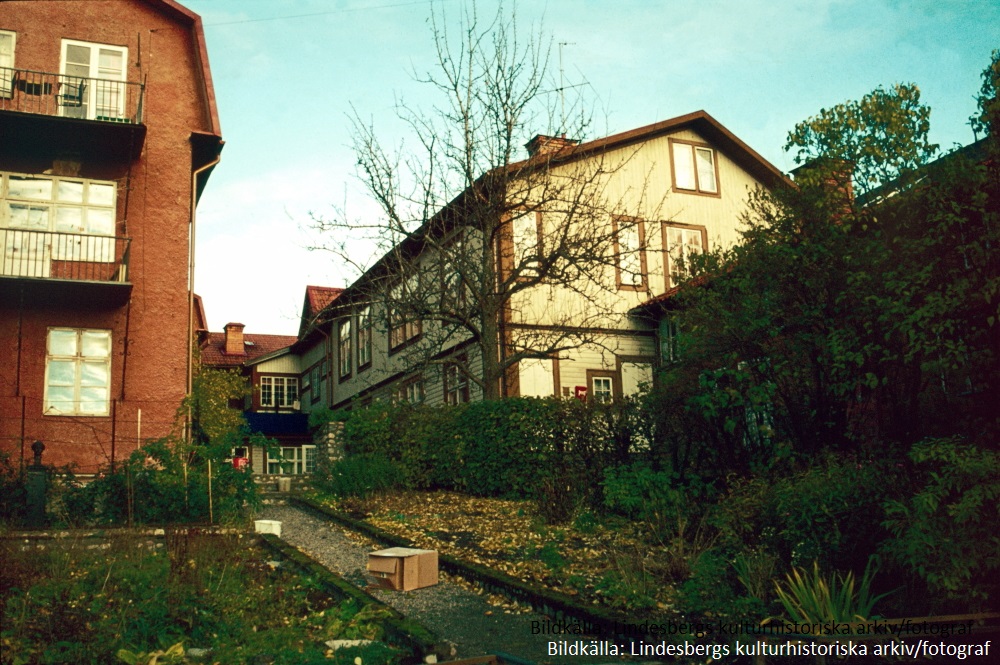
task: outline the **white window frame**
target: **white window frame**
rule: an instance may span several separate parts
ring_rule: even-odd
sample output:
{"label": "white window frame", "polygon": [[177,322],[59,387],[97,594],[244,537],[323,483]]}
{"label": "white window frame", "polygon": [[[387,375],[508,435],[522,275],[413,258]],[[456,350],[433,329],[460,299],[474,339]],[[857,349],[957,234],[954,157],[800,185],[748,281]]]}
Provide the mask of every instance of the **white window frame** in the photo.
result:
{"label": "white window frame", "polygon": [[352,376],[352,341],[351,337],[352,329],[352,319],[349,317],[338,322],[338,377],[340,381],[346,380]]}
{"label": "white window frame", "polygon": [[404,380],[397,390],[396,397],[400,402],[413,405],[423,403],[426,397],[425,386],[422,375],[418,375]]}
{"label": "white window frame", "polygon": [[668,290],[676,286],[689,273],[687,264],[693,254],[701,254],[707,250],[707,228],[700,226],[665,222],[662,229],[663,237],[665,272],[665,285]]}
{"label": "white window frame", "polygon": [[444,367],[443,378],[445,401],[448,405],[456,405],[471,402],[471,387],[470,380],[464,367],[467,362],[466,356],[457,356],[452,362],[447,363]]}
{"label": "white window frame", "polygon": [[674,191],[716,196],[720,196],[718,165],[716,151],[706,144],[676,139],[670,139],[671,164]]}
{"label": "white window frame", "polygon": [[[0,171],[0,274],[8,275],[25,273],[33,277],[49,277],[50,260],[81,261],[97,263],[112,263],[116,260],[117,196],[117,183],[112,181]],[[12,180],[23,183],[38,182],[41,189],[47,189],[49,193],[29,194],[11,194]],[[23,212],[27,224],[15,224],[15,210]],[[96,202],[98,187],[110,189],[110,193]],[[72,191],[79,191],[79,197],[67,196]]]}
{"label": "white window frame", "polygon": [[[112,335],[112,330],[63,328],[55,327],[47,329],[44,407],[44,414],[51,416],[78,416],[101,417],[110,415]],[[61,353],[54,349],[56,342],[54,333],[72,333],[75,337],[73,353]],[[106,353],[94,355],[84,355],[84,344],[86,336],[106,340]],[[71,364],[73,369],[73,381],[60,381],[55,375],[55,363]],[[89,389],[93,391],[103,391],[104,395],[100,400],[83,401],[83,392]],[[97,370],[105,376],[104,383],[94,383],[93,378],[87,376],[87,367]],[[72,400],[55,399],[53,393],[67,388],[72,388]],[[67,408],[56,405],[72,402],[72,406]]]}
{"label": "white window frame", "polygon": [[372,362],[373,338],[373,322],[371,314],[371,305],[365,305],[359,309],[358,313],[357,346],[357,367],[359,373],[370,366]]}
{"label": "white window frame", "polygon": [[[12,97],[13,93],[13,72],[15,65],[16,32],[7,30],[0,30],[0,99],[8,99]],[[5,47],[5,43],[9,44],[9,47]]]}
{"label": "white window frame", "polygon": [[286,446],[280,447],[280,458],[274,458],[267,454],[267,473],[271,475],[301,475],[315,472],[316,463],[316,445],[304,444],[300,446]]}
{"label": "white window frame", "polygon": [[645,223],[641,220],[622,218],[612,219],[614,238],[614,245],[616,257],[615,265],[617,286],[619,290],[646,290],[648,282],[648,268],[645,243]]}
{"label": "white window frame", "polygon": [[512,271],[519,271],[519,277],[525,279],[537,278],[540,274],[543,251],[541,230],[542,220],[540,212],[534,211],[520,213],[511,219]]}
{"label": "white window frame", "polygon": [[[59,95],[72,97],[72,91],[82,84],[85,88],[79,93],[80,103],[76,105],[63,103],[60,106],[60,115],[91,120],[99,118],[109,118],[118,119],[124,117],[127,92],[128,47],[66,39],[61,44]],[[68,50],[71,46],[91,48],[87,77],[67,73],[68,61]],[[117,78],[104,75],[100,68],[101,49],[116,52],[121,55],[121,70],[116,74]],[[74,109],[85,109],[82,115]]]}
{"label": "white window frame", "polygon": [[281,408],[293,408],[295,402],[299,400],[299,379],[294,377],[266,375],[260,377],[260,407]]}

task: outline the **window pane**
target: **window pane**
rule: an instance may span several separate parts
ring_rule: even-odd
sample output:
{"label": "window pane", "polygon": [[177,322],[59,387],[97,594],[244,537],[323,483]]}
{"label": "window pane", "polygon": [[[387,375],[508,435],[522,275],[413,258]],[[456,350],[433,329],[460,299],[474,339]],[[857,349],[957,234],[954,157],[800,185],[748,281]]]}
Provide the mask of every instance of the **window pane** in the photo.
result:
{"label": "window pane", "polygon": [[12,198],[19,198],[45,200],[52,200],[53,181],[52,180],[31,178],[11,175],[9,179],[9,196]]}
{"label": "window pane", "polygon": [[680,189],[694,190],[696,186],[695,182],[694,167],[691,146],[684,144],[672,143],[673,157],[674,175],[676,187]]}
{"label": "window pane", "polygon": [[56,196],[57,200],[62,202],[83,203],[84,199],[84,183],[80,182],[62,180],[58,182]]}
{"label": "window pane", "polygon": [[698,178],[698,184],[700,191],[713,192],[717,192],[713,151],[705,148],[698,148],[696,151],[697,156]]}
{"label": "window pane", "polygon": [[115,205],[115,185],[107,184],[90,183],[88,190],[88,202],[90,205],[111,206]]}
{"label": "window pane", "polygon": [[98,64],[99,72],[98,76],[101,78],[120,79],[122,73],[123,55],[121,51],[101,48],[99,51],[99,60]]}
{"label": "window pane", "polygon": [[84,331],[82,334],[82,355],[93,358],[106,358],[110,356],[111,344],[111,337],[109,332],[105,331]]}
{"label": "window pane", "polygon": [[[73,64],[86,66],[89,73],[90,55],[90,47],[72,44],[67,44],[66,51],[66,59],[67,65]],[[82,75],[86,76],[87,72]],[[67,67],[67,74],[69,72]]]}
{"label": "window pane", "polygon": [[54,231],[69,233],[80,233],[84,231],[83,218],[83,209],[79,207],[67,207],[59,206],[56,210]]}
{"label": "window pane", "polygon": [[106,362],[82,362],[81,382],[81,386],[100,387],[107,387],[109,384],[109,369]]}
{"label": "window pane", "polygon": [[49,386],[46,391],[46,410],[62,413],[70,413],[75,411],[74,389],[72,386],[66,387],[59,387]]}
{"label": "window pane", "polygon": [[101,209],[88,209],[87,218],[86,232],[90,234],[110,236],[114,235],[115,229],[114,215],[111,210]]}
{"label": "window pane", "polygon": [[48,352],[50,355],[63,356],[75,356],[77,352],[77,333],[73,330],[50,330],[48,336]]}
{"label": "window pane", "polygon": [[108,390],[105,388],[91,387],[82,387],[80,393],[80,405],[79,412],[84,413],[99,414],[106,413],[108,409]]}
{"label": "window pane", "polygon": [[75,383],[75,362],[66,360],[50,360],[48,367],[48,386],[68,386],[72,387]]}

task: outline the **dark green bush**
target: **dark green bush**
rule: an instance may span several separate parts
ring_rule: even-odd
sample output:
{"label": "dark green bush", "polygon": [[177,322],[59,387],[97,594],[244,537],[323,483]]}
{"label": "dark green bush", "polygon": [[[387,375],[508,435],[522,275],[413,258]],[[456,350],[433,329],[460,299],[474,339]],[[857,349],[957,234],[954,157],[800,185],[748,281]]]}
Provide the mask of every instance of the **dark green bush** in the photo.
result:
{"label": "dark green bush", "polygon": [[405,475],[399,464],[378,454],[361,454],[346,457],[333,463],[314,479],[317,487],[322,491],[338,497],[353,497],[366,498],[379,493],[403,487]]}
{"label": "dark green bush", "polygon": [[951,603],[953,609],[963,611],[995,605],[1000,586],[997,581],[1000,568],[1000,537],[996,528],[1000,521],[1000,454],[968,443],[958,438],[924,440],[914,445],[909,456],[918,473],[915,492],[902,500],[886,501],[886,526],[895,538],[885,541],[883,550],[889,557],[914,573],[925,582],[932,596]]}

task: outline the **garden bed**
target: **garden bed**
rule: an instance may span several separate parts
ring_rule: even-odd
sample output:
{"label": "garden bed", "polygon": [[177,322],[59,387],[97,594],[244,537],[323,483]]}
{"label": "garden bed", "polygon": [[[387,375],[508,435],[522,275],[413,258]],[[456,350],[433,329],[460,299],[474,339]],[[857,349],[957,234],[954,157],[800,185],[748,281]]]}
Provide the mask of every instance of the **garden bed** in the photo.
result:
{"label": "garden bed", "polygon": [[338,599],[313,576],[289,569],[249,536],[167,531],[163,548],[150,547],[148,534],[121,533],[110,536],[97,548],[91,539],[61,539],[58,545],[41,549],[23,539],[0,539],[0,606],[2,610],[0,646],[5,662],[18,663],[146,663],[155,652],[175,653],[176,659],[161,658],[160,662],[265,663],[353,662],[359,655],[365,663],[398,662],[402,653],[379,643],[333,651],[324,642],[337,639],[381,639],[385,634],[383,622],[391,613],[383,607],[363,604],[363,599]]}
{"label": "garden bed", "polygon": [[406,492],[389,493],[368,499],[322,500],[322,504],[422,548],[432,549],[474,565],[483,566],[525,583],[570,596],[579,604],[625,611],[640,610],[669,614],[674,597],[672,586],[661,583],[672,555],[667,545],[654,540],[638,525],[622,520],[601,523],[589,513],[582,513],[572,523],[554,526],[546,524],[537,514],[532,502],[482,498],[447,492]]}

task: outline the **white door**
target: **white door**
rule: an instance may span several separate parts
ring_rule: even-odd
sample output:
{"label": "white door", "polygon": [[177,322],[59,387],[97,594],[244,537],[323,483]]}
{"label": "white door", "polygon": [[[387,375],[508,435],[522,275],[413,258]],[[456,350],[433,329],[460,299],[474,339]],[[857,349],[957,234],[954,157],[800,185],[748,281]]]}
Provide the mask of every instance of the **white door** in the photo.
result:
{"label": "white door", "polygon": [[124,117],[126,92],[125,75],[127,60],[127,48],[67,40],[62,41],[62,67],[58,97],[61,114],[67,117],[90,119],[118,119]]}

